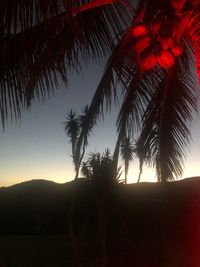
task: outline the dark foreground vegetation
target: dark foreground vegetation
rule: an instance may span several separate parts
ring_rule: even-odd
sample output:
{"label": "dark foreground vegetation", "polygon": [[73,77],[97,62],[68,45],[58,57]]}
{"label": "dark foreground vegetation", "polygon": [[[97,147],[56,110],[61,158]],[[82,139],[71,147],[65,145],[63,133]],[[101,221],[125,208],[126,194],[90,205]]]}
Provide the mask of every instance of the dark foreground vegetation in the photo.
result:
{"label": "dark foreground vegetation", "polygon": [[198,177],[177,182],[162,184],[143,183],[126,185],[120,184],[104,187],[83,179],[61,185],[51,182],[41,180],[27,182],[6,188],[0,188],[0,267],[49,267],[80,266],[89,267],[104,266],[113,267],[122,266],[127,267],[131,266],[138,267],[200,267],[200,181]]}

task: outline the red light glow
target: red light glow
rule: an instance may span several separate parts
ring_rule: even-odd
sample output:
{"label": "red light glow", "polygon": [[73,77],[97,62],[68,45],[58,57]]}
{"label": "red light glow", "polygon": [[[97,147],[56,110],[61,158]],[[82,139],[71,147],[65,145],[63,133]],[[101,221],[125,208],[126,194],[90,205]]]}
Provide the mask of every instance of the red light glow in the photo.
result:
{"label": "red light glow", "polygon": [[183,46],[182,45],[178,45],[174,47],[171,49],[171,50],[173,54],[175,57],[180,56],[183,52]]}
{"label": "red light glow", "polygon": [[147,27],[143,24],[139,24],[135,26],[134,26],[132,30],[132,33],[134,37],[138,37],[142,36],[147,35],[149,31]]}
{"label": "red light glow", "polygon": [[170,68],[174,63],[174,57],[169,51],[165,50],[163,50],[159,56],[158,58],[158,62],[161,67],[166,68]]}

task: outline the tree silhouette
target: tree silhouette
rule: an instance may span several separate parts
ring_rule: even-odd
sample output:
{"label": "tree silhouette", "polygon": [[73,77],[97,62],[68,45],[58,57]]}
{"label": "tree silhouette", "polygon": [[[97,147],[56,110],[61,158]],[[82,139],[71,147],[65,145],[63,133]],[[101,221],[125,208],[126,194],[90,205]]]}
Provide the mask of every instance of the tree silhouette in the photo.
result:
{"label": "tree silhouette", "polygon": [[120,153],[122,158],[124,162],[125,168],[125,184],[127,184],[127,178],[129,166],[130,161],[134,160],[133,159],[134,154],[134,150],[135,152],[133,143],[130,139],[130,137],[125,137],[122,142],[120,149]]}
{"label": "tree silhouette", "polygon": [[83,114],[79,116],[80,126],[80,132],[77,141],[75,153],[75,158],[79,159],[77,160],[76,177],[77,179],[78,177],[80,168],[83,158],[85,154],[85,150],[88,145],[88,139],[91,133],[94,126],[92,122],[91,124],[89,110],[87,104],[82,110]]}
{"label": "tree silhouette", "polygon": [[[75,179],[77,179],[79,175],[79,171],[81,163],[85,153],[85,149],[88,144],[88,138],[92,130],[92,127],[88,121],[88,106],[86,105],[82,110],[83,114],[79,115],[77,115],[74,111],[70,110],[67,114],[66,118],[66,122],[64,122],[65,127],[64,129],[67,135],[70,139],[70,140],[72,147],[72,157],[75,169]],[[77,145],[80,139],[81,138],[81,146],[79,150],[77,152]],[[81,132],[81,136],[80,135]]]}
{"label": "tree silhouette", "polygon": [[76,113],[74,111],[70,110],[67,114],[66,118],[66,122],[64,122],[65,127],[64,129],[68,137],[69,137],[72,148],[72,157],[75,169],[76,172],[77,170],[77,166],[78,162],[77,161],[77,156],[76,158],[75,153],[77,142],[78,137],[80,130],[80,120]]}
{"label": "tree silhouette", "polygon": [[121,182],[120,177],[121,175],[120,168],[118,168],[117,174],[113,174],[112,161],[112,156],[109,149],[106,149],[102,154],[98,152],[97,153],[91,152],[88,157],[87,161],[83,161],[81,171],[84,176],[86,178],[94,181],[100,185],[108,185],[113,182]]}
{"label": "tree silhouette", "polygon": [[143,169],[143,167],[144,163],[149,164],[150,164],[151,158],[150,150],[148,146],[146,149],[143,145],[143,143],[141,139],[142,136],[139,136],[141,137],[136,140],[135,139],[134,150],[135,155],[138,159],[139,161],[139,171],[138,178],[137,182],[139,183],[140,181]]}
{"label": "tree silhouette", "polygon": [[107,0],[103,1],[95,0],[90,1],[64,0],[52,1],[43,0],[31,1],[14,0],[0,3],[1,46],[0,95],[0,105],[1,117],[3,124],[8,117],[19,117],[22,108],[29,106],[33,100],[43,100],[50,91],[57,86],[60,78],[67,82],[69,71],[73,69],[79,71],[81,62],[97,61],[110,54],[103,76],[95,93],[88,111],[90,115],[90,124],[94,125],[99,116],[103,113],[105,104],[109,108],[113,99],[116,100],[118,87],[122,90],[123,99],[117,120],[118,136],[116,151],[114,158],[118,157],[120,145],[125,135],[134,138],[137,133],[142,134],[143,147],[150,151],[152,165],[156,166],[158,181],[174,180],[182,175],[187,146],[191,140],[190,127],[194,111],[197,111],[197,77],[195,70],[200,74],[200,2],[193,0],[138,0],[135,8],[132,7],[131,2],[127,0],[115,1]]}

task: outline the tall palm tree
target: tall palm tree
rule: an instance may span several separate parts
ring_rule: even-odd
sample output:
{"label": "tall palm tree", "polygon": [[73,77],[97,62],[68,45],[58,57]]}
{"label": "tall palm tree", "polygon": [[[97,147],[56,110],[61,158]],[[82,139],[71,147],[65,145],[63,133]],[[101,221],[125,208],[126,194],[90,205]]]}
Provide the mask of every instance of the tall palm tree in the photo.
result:
{"label": "tall palm tree", "polygon": [[148,147],[144,147],[143,144],[144,144],[142,140],[141,141],[142,136],[139,136],[141,137],[136,140],[135,139],[134,149],[134,153],[137,158],[138,158],[139,162],[139,171],[137,183],[138,182],[139,184],[143,170],[143,166],[145,163],[149,165],[150,165],[151,161],[151,156],[149,146]]}
{"label": "tall palm tree", "polygon": [[122,158],[124,162],[125,168],[125,184],[127,184],[127,178],[129,166],[130,161],[134,160],[133,159],[134,154],[135,150],[133,143],[130,138],[131,137],[125,137],[122,141],[122,143],[120,149],[120,153]]}
{"label": "tall palm tree", "polygon": [[[65,127],[64,129],[67,135],[70,139],[70,142],[72,146],[72,157],[75,169],[75,179],[77,179],[79,175],[80,166],[82,162],[85,152],[85,150],[88,145],[88,139],[90,135],[93,128],[93,125],[90,124],[90,120],[88,119],[89,115],[88,110],[88,105],[87,105],[82,109],[82,113],[81,115],[77,115],[77,113],[71,110],[67,113],[66,120],[66,122],[64,122]],[[78,148],[80,149],[77,149],[77,144],[78,146],[81,140],[81,144]]]}
{"label": "tall palm tree", "polygon": [[94,126],[90,119],[90,115],[88,105],[86,105],[82,110],[82,115],[79,115],[79,122],[80,132],[77,140],[75,154],[75,158],[77,159],[76,174],[76,178],[78,178],[80,168],[83,158],[85,154],[85,150],[88,145],[88,139],[91,133]]}
{"label": "tall palm tree", "polygon": [[151,160],[156,167],[158,180],[162,181],[171,180],[180,177],[183,171],[183,165],[186,154],[186,148],[190,140],[190,125],[193,114],[197,109],[197,103],[196,90],[197,86],[195,68],[200,74],[200,1],[192,0],[138,0],[134,10],[129,0],[114,1],[110,0],[87,0],[59,0],[55,1],[39,0],[28,1],[18,0],[10,1],[1,1],[0,8],[1,16],[0,20],[1,30],[0,41],[1,45],[0,96],[0,104],[1,118],[3,122],[10,116],[18,117],[22,108],[29,106],[32,101],[39,98],[43,100],[46,94],[57,85],[60,76],[66,82],[69,70],[73,69],[80,70],[80,62],[99,59],[110,54],[104,73],[89,109],[90,119],[93,124],[102,112],[105,101],[108,107],[117,96],[118,83],[120,86],[124,97],[117,121],[119,135],[115,156],[119,154],[119,147],[124,136],[129,135],[133,138],[137,133],[142,134],[143,146],[151,150]]}
{"label": "tall palm tree", "polygon": [[65,127],[64,129],[68,137],[69,137],[72,148],[72,157],[75,168],[75,172],[76,171],[78,162],[77,163],[77,159],[75,153],[78,137],[80,130],[80,120],[76,113],[72,110],[71,110],[67,113],[66,120],[64,123]]}

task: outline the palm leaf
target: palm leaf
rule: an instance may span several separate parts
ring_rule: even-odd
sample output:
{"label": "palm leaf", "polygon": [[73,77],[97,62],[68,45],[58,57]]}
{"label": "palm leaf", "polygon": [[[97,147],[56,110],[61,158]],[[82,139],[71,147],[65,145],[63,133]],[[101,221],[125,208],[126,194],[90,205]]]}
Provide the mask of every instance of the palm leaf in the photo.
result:
{"label": "palm leaf", "polygon": [[[113,45],[119,41],[127,26],[131,21],[130,13],[124,5],[118,4],[114,4],[106,6],[102,6],[93,10],[87,10],[81,13],[77,13],[75,17],[70,13],[76,8],[77,9],[86,3],[86,1],[70,1],[66,6],[64,1],[24,1],[23,0],[3,2],[0,6],[0,12],[2,15],[0,44],[2,48],[0,51],[1,61],[0,79],[1,89],[12,86],[14,102],[11,106],[9,99],[9,89],[7,99],[2,99],[1,104],[2,120],[5,120],[9,114],[17,116],[26,103],[28,107],[33,99],[42,100],[57,86],[60,78],[66,82],[70,70],[74,69],[80,71],[80,62],[86,63],[90,60],[98,60],[107,55],[111,52]],[[17,107],[18,99],[18,93],[23,100]],[[2,92],[2,98],[7,97]],[[11,17],[15,18],[14,22]],[[34,7],[32,12],[31,7]]]}
{"label": "palm leaf", "polygon": [[140,140],[141,144],[146,151],[151,151],[152,158],[151,159],[152,163],[156,166],[158,179],[161,181],[172,180],[181,176],[183,171],[184,161],[186,157],[186,149],[188,148],[191,138],[190,127],[194,110],[197,111],[197,95],[196,93],[197,85],[193,71],[194,64],[188,65],[190,55],[191,55],[189,47],[185,47],[186,52],[183,56],[179,58],[173,68],[163,74],[163,76],[159,90],[156,90],[151,100],[143,117],[143,125]]}
{"label": "palm leaf", "polygon": [[0,21],[3,29],[7,32],[15,31],[13,32],[23,31],[34,26],[34,25],[48,21],[48,22],[57,19],[58,16],[64,18],[71,16],[71,20],[73,21],[73,16],[76,16],[80,13],[82,13],[91,9],[98,9],[107,5],[117,9],[117,14],[118,18],[123,18],[122,24],[126,15],[127,17],[127,13],[125,10],[129,9],[132,13],[132,7],[129,1],[117,1],[115,2],[111,0],[100,1],[98,0],[67,0],[69,1],[61,0],[25,0],[12,0],[4,1],[4,0],[0,2],[1,17]]}
{"label": "palm leaf", "polygon": [[123,139],[126,135],[134,137],[135,135],[139,133],[141,125],[141,120],[143,116],[147,106],[152,96],[154,91],[158,90],[160,82],[160,71],[157,67],[150,72],[146,73],[145,77],[140,77],[136,68],[134,75],[133,72],[130,80],[127,84],[125,95],[118,115],[117,122],[118,134],[118,138],[114,154],[114,158],[117,165],[117,161],[119,153],[119,148],[121,143]]}

